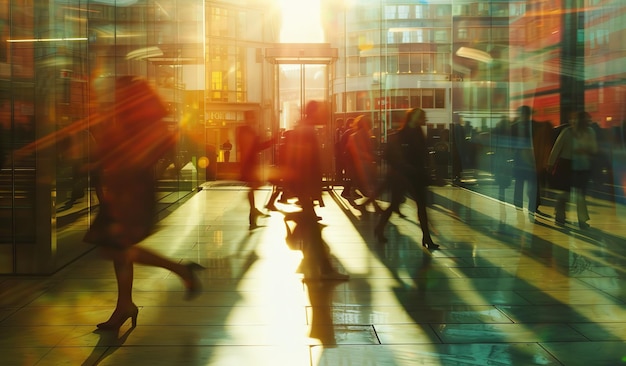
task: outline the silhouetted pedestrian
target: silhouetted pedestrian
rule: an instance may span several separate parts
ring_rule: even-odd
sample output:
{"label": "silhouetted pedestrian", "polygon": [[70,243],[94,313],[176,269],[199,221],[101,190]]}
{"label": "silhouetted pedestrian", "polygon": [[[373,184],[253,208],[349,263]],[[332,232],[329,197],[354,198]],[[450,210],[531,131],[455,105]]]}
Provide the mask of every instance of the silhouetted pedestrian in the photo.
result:
{"label": "silhouetted pedestrian", "polygon": [[133,268],[135,263],[164,268],[176,273],[183,281],[187,290],[187,298],[191,299],[200,293],[201,285],[195,271],[203,268],[196,263],[180,264],[137,245],[154,231],[156,215],[155,166],[159,159],[175,145],[175,138],[161,119],[168,113],[157,95],[144,80],[129,76],[98,80],[98,95],[102,122],[93,128],[97,149],[91,167],[99,201],[98,213],[83,240],[101,246],[105,258],[112,260],[116,275],[118,295],[116,307],[108,320],[96,326],[102,330],[118,330],[129,317],[136,326],[138,310],[132,299],[133,279]]}
{"label": "silhouetted pedestrian", "polygon": [[406,193],[416,202],[418,219],[422,230],[422,245],[428,249],[436,249],[440,246],[434,243],[430,233],[428,215],[426,210],[427,202],[428,186],[431,181],[429,153],[426,144],[426,140],[422,128],[426,122],[426,116],[425,111],[419,108],[407,110],[405,119],[399,130],[389,136],[385,156],[389,164],[388,174],[390,174],[389,180],[392,184],[390,205],[382,213],[374,232],[379,242],[386,242],[383,232],[391,214],[401,203]]}
{"label": "silhouetted pedestrian", "polygon": [[302,209],[299,213],[290,215],[286,220],[293,220],[299,227],[299,231],[302,236],[302,244],[303,260],[301,266],[305,279],[323,279],[346,280],[348,276],[337,271],[332,265],[329,248],[322,239],[317,215],[314,208],[314,202],[322,197],[322,175],[319,146],[315,125],[325,123],[326,114],[325,105],[316,101],[312,101],[306,104],[305,117],[290,133],[286,143],[286,154],[283,169],[283,175],[287,189],[297,197]]}
{"label": "silhouetted pedestrian", "polygon": [[548,170],[550,172],[559,159],[564,159],[571,166],[570,177],[563,177],[567,185],[557,196],[555,207],[555,224],[564,226],[566,217],[566,205],[570,195],[569,187],[574,189],[578,223],[581,230],[590,227],[587,222],[590,218],[585,197],[588,183],[590,178],[593,158],[598,150],[595,130],[590,126],[591,118],[588,112],[578,112],[575,118],[570,121],[571,126],[563,129],[557,138],[548,160]]}
{"label": "silhouetted pedestrian", "polygon": [[260,156],[261,151],[268,148],[274,143],[273,138],[263,142],[256,130],[257,119],[255,111],[246,111],[244,125],[238,127],[236,132],[237,140],[237,145],[241,152],[240,157],[240,180],[247,183],[248,187],[247,197],[249,205],[249,227],[251,230],[257,228],[257,217],[267,217],[268,215],[262,212],[256,207],[255,198],[255,192],[259,189],[263,182],[262,176]]}

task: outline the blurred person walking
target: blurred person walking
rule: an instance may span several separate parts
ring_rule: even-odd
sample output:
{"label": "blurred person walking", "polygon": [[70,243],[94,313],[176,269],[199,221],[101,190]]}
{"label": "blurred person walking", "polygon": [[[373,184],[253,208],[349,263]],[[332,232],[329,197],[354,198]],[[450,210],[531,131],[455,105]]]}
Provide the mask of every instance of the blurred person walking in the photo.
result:
{"label": "blurred person walking", "polygon": [[118,296],[115,309],[108,320],[96,326],[102,330],[118,330],[129,317],[135,327],[139,310],[132,300],[134,263],[164,268],[176,273],[185,284],[187,300],[195,297],[201,292],[201,284],[196,272],[204,267],[192,262],[182,265],[138,245],[154,231],[156,215],[156,181],[158,174],[155,167],[160,158],[174,147],[175,137],[161,119],[168,114],[162,102],[146,81],[132,76],[124,76],[116,78],[97,80],[96,84],[99,109],[102,114],[96,119],[103,121],[92,127],[92,131],[96,144],[96,151],[90,166],[99,202],[98,212],[83,241],[100,246],[104,257],[113,262],[117,283]]}
{"label": "blurred person walking", "polygon": [[428,216],[426,206],[427,206],[428,186],[431,182],[430,167],[430,159],[422,126],[426,124],[426,112],[419,108],[407,110],[405,119],[400,128],[389,136],[385,156],[389,164],[388,172],[391,185],[391,201],[389,206],[384,210],[374,231],[375,235],[379,242],[383,243],[387,241],[383,233],[384,229],[388,222],[392,212],[396,211],[407,193],[416,202],[418,219],[422,230],[422,245],[428,249],[436,249],[440,247],[433,242],[430,232]]}
{"label": "blurred person walking", "polygon": [[274,139],[270,139],[266,141],[262,141],[256,130],[257,119],[255,111],[246,111],[244,115],[245,120],[245,124],[238,127],[236,133],[237,145],[241,152],[240,157],[240,180],[247,183],[248,187],[247,197],[249,205],[249,229],[252,230],[258,227],[257,222],[257,218],[270,216],[257,209],[255,201],[255,193],[263,183],[261,166],[260,153],[264,150],[272,146]]}
{"label": "blurred person walking", "polygon": [[349,125],[347,119],[345,122],[342,120],[337,120],[336,122],[338,125],[335,130],[334,139],[334,149],[335,171],[335,180],[339,186],[343,184],[345,177],[344,146],[342,146],[342,137],[344,132],[348,129]]}
{"label": "blurred person walking", "polygon": [[576,205],[578,224],[581,229],[586,229],[590,225],[586,222],[590,219],[585,196],[591,172],[593,157],[599,151],[595,132],[591,125],[591,117],[589,113],[582,111],[576,114],[576,118],[570,119],[570,126],[563,129],[556,140],[549,157],[547,171],[555,173],[558,164],[564,164],[569,175],[552,177],[555,181],[553,185],[560,185],[561,192],[556,196],[555,213],[555,224],[562,226],[566,221],[566,206],[570,196],[570,191],[573,187]]}
{"label": "blurred person walking", "polygon": [[302,245],[303,259],[300,267],[306,279],[348,280],[349,276],[338,272],[332,264],[329,248],[322,239],[321,230],[315,210],[315,200],[321,200],[322,192],[322,174],[319,145],[315,125],[326,124],[328,115],[327,106],[323,103],[315,101],[309,101],[305,108],[305,116],[289,134],[285,148],[285,156],[282,175],[285,182],[286,189],[297,197],[301,207],[301,211],[284,217],[286,221],[294,221],[299,227],[298,231],[302,234]]}
{"label": "blurred person walking", "polygon": [[275,204],[277,200],[286,203],[289,195],[289,193],[285,188],[285,183],[282,175],[284,170],[283,168],[286,155],[287,142],[291,131],[287,130],[281,132],[278,142],[278,145],[275,163],[270,171],[269,178],[270,183],[272,183],[272,192],[265,207],[268,211],[279,211]]}
{"label": "blurred person walking", "polygon": [[511,153],[511,123],[507,117],[503,115],[494,128],[492,132],[493,140],[492,145],[494,150],[493,159],[493,170],[494,180],[498,188],[498,199],[502,202],[506,202],[505,190],[510,187],[512,180],[512,165],[513,161]]}
{"label": "blurred person walking", "polygon": [[346,128],[341,135],[337,149],[339,156],[340,154],[343,167],[343,188],[341,196],[347,200],[352,201],[356,198],[362,198],[355,190],[355,183],[356,179],[355,174],[355,169],[348,146],[349,141],[351,137],[356,131],[356,124],[354,118],[348,118],[346,121]]}
{"label": "blurred person walking", "polygon": [[348,138],[346,147],[349,164],[353,170],[353,176],[356,182],[356,187],[367,200],[360,206],[364,208],[367,204],[372,204],[377,213],[382,211],[375,199],[376,191],[376,165],[374,139],[371,129],[371,120],[366,115],[361,115],[354,119],[354,131]]}
{"label": "blurred person walking", "polygon": [[517,118],[511,126],[511,143],[513,160],[512,165],[512,175],[514,182],[513,204],[519,209],[523,209],[523,194],[525,185],[528,199],[528,214],[540,213],[538,209],[541,203],[541,194],[544,187],[545,171],[551,147],[552,135],[552,125],[547,122],[539,122],[532,119],[532,108],[524,105],[517,109]]}

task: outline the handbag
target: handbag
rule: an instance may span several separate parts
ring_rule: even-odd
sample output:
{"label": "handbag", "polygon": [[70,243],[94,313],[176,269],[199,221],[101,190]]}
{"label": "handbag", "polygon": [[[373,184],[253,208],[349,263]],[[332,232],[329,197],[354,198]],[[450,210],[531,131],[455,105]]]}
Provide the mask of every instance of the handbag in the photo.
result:
{"label": "handbag", "polygon": [[571,189],[572,167],[572,163],[571,159],[559,157],[556,161],[549,173],[549,186],[554,189],[565,191],[569,191]]}

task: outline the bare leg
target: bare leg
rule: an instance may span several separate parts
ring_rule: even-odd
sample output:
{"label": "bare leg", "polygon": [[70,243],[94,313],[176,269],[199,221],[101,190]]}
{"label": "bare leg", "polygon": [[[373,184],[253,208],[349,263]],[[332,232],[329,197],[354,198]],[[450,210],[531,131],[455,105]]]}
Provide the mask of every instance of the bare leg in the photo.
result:
{"label": "bare leg", "polygon": [[173,261],[165,257],[140,246],[134,246],[126,250],[131,261],[137,263],[144,265],[163,268],[171,271],[177,274],[181,279],[186,280],[190,278],[189,271],[185,265]]}
{"label": "bare leg", "polygon": [[133,279],[134,270],[133,263],[123,256],[120,255],[119,258],[113,261],[117,284],[118,292],[118,297],[116,306],[116,310],[130,309],[133,305],[132,295]]}
{"label": "bare leg", "polygon": [[262,212],[256,208],[255,199],[255,191],[260,187],[256,184],[250,187],[247,196],[250,208],[249,215],[249,228],[254,230],[257,226],[257,217],[266,217],[269,215],[266,215]]}
{"label": "bare leg", "polygon": [[114,267],[116,277],[118,294],[116,306],[110,317],[107,321],[97,325],[98,328],[104,330],[114,330],[119,329],[128,318],[132,318],[132,325],[135,326],[137,317],[138,310],[132,299],[133,273],[133,263],[129,258],[126,250],[105,248],[102,254],[112,260]]}
{"label": "bare leg", "polygon": [[250,213],[254,212],[256,210],[255,199],[255,192],[254,192],[256,188],[252,187],[251,187],[248,192],[247,196],[250,208]]}
{"label": "bare leg", "polygon": [[116,276],[118,291],[118,298],[116,308],[110,319],[111,322],[117,317],[125,315],[136,311],[136,307],[133,303],[132,296],[134,267],[134,263],[167,269],[177,274],[183,281],[188,291],[188,297],[195,296],[200,290],[200,284],[198,279],[194,273],[194,269],[202,268],[197,265],[185,265],[171,260],[158,254],[138,246],[133,246],[126,249],[104,248],[103,252],[104,256],[113,261]]}

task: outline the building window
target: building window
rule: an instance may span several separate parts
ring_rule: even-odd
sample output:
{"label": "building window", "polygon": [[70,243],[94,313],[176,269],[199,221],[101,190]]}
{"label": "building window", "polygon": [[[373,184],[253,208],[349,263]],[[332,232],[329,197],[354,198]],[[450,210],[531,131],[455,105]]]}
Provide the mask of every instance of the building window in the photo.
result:
{"label": "building window", "polygon": [[410,108],[427,108],[446,109],[446,99],[445,97],[446,93],[444,88],[437,88],[433,89],[429,88],[423,89],[412,89],[410,95]]}
{"label": "building window", "polygon": [[433,5],[435,8],[435,13],[437,18],[446,18],[450,17],[452,13],[452,9],[450,4],[443,4],[439,5]]}
{"label": "building window", "polygon": [[457,38],[460,40],[467,40],[468,36],[468,32],[467,28],[459,28],[457,31]]}
{"label": "building window", "polygon": [[387,72],[390,73],[397,73],[399,72],[398,65],[398,55],[393,55],[393,54],[387,56]]}
{"label": "building window", "polygon": [[403,73],[407,73],[411,72],[409,64],[410,64],[410,54],[406,53],[405,53],[398,55],[398,61],[399,59],[398,66],[398,72]]}
{"label": "building window", "polygon": [[226,93],[222,93],[223,87],[223,74],[218,71],[213,71],[211,74],[211,90],[210,95],[212,101],[226,101],[227,97]]}
{"label": "building window", "polygon": [[368,75],[367,60],[370,58],[366,57],[359,57],[359,75]]}
{"label": "building window", "polygon": [[237,20],[234,13],[227,9],[214,7],[209,9],[210,13],[207,24],[209,28],[208,30],[209,36],[232,38],[236,38],[236,30]]}
{"label": "building window", "polygon": [[411,54],[411,63],[410,68],[411,72],[418,73],[422,71],[421,62],[421,55],[416,53],[415,54]]}
{"label": "building window", "polygon": [[443,73],[448,73],[450,72],[450,68],[448,67],[450,58],[449,54],[445,53],[438,53],[433,56],[435,57],[434,72]]}
{"label": "building window", "polygon": [[223,77],[221,72],[217,71],[213,71],[211,74],[211,89],[214,90],[222,90],[223,86]]}
{"label": "building window", "polygon": [[347,70],[348,76],[358,76],[359,74],[359,57],[357,56],[347,57]]}
{"label": "building window", "polygon": [[445,108],[445,89],[439,88],[435,89],[434,90],[434,98],[435,96],[434,104],[434,108],[443,109]]}
{"label": "building window", "polygon": [[421,108],[422,104],[421,103],[421,89],[413,89],[411,92],[410,100],[410,104],[411,108]]}
{"label": "building window", "polygon": [[361,76],[366,75],[372,75],[380,71],[378,63],[379,57],[377,56],[363,56],[359,58],[359,68]]}
{"label": "building window", "polygon": [[347,93],[346,94],[346,112],[354,112],[357,105],[356,100],[356,92],[349,92]]}
{"label": "building window", "polygon": [[398,5],[398,19],[408,19],[409,17],[410,11],[410,7],[407,5]]}
{"label": "building window", "polygon": [[434,108],[434,90],[432,89],[422,89],[421,92],[421,108]]}
{"label": "building window", "polygon": [[445,29],[437,29],[435,30],[434,31],[434,42],[437,43],[449,43],[449,31]]}
{"label": "building window", "polygon": [[370,110],[370,102],[369,93],[365,91],[362,91],[357,93],[356,108],[357,111],[365,111]]}
{"label": "building window", "polygon": [[468,16],[469,14],[469,5],[452,5],[452,15],[455,16]]}
{"label": "building window", "polygon": [[391,19],[396,19],[397,16],[396,7],[395,5],[386,5],[384,9],[384,19],[393,20]]}
{"label": "building window", "polygon": [[433,71],[434,55],[429,53],[425,53],[427,54],[422,54],[422,63],[423,61],[421,72],[426,73],[432,73]]}
{"label": "building window", "polygon": [[415,18],[418,19],[426,18],[426,13],[424,10],[426,6],[424,5],[415,5]]}
{"label": "building window", "polygon": [[418,29],[416,30],[415,31],[415,36],[414,40],[412,39],[409,40],[410,43],[423,43],[428,41],[427,30],[423,29]]}
{"label": "building window", "polygon": [[245,70],[242,65],[244,64],[244,56],[241,48],[224,44],[214,43],[207,47],[208,53],[207,60],[209,60],[207,74],[210,78],[209,82],[211,98],[216,101],[226,101],[230,102],[241,101],[245,101]]}

